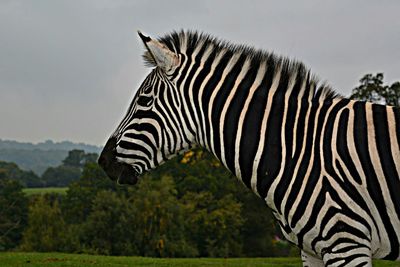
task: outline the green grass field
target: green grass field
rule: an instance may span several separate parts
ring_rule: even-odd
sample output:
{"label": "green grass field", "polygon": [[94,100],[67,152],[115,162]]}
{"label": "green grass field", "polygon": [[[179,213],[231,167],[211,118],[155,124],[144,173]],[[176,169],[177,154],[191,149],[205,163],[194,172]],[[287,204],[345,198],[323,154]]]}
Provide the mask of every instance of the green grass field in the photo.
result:
{"label": "green grass field", "polygon": [[66,187],[47,187],[43,188],[24,188],[23,191],[27,196],[35,195],[40,194],[52,193],[65,194],[68,188]]}
{"label": "green grass field", "polygon": [[[234,258],[224,259],[206,258],[184,259],[162,259],[154,258],[132,257],[99,256],[80,254],[46,253],[23,253],[7,252],[5,253],[0,253],[0,266],[5,267],[28,266],[32,267],[47,266],[116,266],[120,267],[125,266],[168,267],[226,267],[230,266],[237,267],[262,267],[271,266],[288,267],[301,266],[301,260],[298,258]],[[400,262],[378,261],[374,261],[374,266],[393,267],[400,266]]]}

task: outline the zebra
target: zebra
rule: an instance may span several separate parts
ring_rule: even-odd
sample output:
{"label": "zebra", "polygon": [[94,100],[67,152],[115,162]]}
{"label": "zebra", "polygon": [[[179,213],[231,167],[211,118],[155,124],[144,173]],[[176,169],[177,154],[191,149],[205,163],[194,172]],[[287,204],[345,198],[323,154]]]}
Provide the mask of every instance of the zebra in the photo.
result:
{"label": "zebra", "polygon": [[393,107],[365,102],[350,100],[338,94],[327,84],[322,82],[301,62],[248,46],[233,44],[204,33],[180,30],[155,39],[138,32],[145,47],[144,63],[152,69],[136,93],[124,117],[107,142],[99,158],[99,163],[111,179],[116,180],[121,184],[135,184],[143,173],[156,167],[177,155],[198,146],[209,151],[247,187],[264,200],[273,213],[286,239],[300,248],[303,266],[372,266],[372,258],[397,260],[400,255],[400,180],[400,110]]}

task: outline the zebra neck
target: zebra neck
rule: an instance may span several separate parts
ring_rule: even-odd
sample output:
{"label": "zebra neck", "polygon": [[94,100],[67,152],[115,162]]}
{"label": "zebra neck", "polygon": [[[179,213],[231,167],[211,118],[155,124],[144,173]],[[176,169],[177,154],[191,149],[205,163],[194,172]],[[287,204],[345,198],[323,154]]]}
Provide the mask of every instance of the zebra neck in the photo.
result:
{"label": "zebra neck", "polygon": [[189,114],[185,120],[191,134],[194,138],[194,142],[210,151],[234,174],[243,181],[245,185],[261,196],[268,190],[269,185],[285,165],[286,155],[291,155],[297,141],[302,136],[298,135],[297,121],[301,121],[316,96],[323,98],[328,90],[316,90],[316,83],[302,65],[296,64],[292,65],[283,59],[277,60],[273,57],[261,59],[250,57],[244,53],[227,53],[215,55],[209,61],[206,57],[197,63],[193,60],[192,64],[188,63],[184,70],[185,75],[177,77],[177,86],[180,90],[182,100],[185,110],[185,114]]}
{"label": "zebra neck", "polygon": [[238,87],[234,94],[232,89],[227,92],[216,95],[215,99],[206,101],[202,105],[205,111],[200,117],[206,117],[204,125],[198,135],[199,144],[211,152],[237,177],[248,187],[261,197],[265,197],[269,187],[279,172],[289,164],[294,149],[298,148],[302,142],[304,131],[304,119],[311,106],[310,102],[292,96],[276,90],[279,86],[278,82],[271,81],[260,84],[256,87]]}

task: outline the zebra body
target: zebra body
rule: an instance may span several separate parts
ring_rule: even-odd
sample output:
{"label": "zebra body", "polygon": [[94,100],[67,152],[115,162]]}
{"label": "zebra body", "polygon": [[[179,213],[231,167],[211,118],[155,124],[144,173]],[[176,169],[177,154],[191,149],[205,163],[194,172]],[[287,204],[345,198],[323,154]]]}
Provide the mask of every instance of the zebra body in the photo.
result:
{"label": "zebra body", "polygon": [[147,49],[144,58],[147,64],[155,67],[140,87],[126,115],[105,146],[99,161],[110,177],[122,183],[135,183],[140,174],[161,164],[175,155],[196,146],[200,146],[210,151],[245,185],[266,201],[280,225],[283,233],[288,240],[301,248],[304,266],[371,266],[371,258],[398,259],[400,234],[400,151],[399,147],[400,127],[400,111],[392,107],[349,100],[336,95],[326,84],[319,85],[317,79],[300,63],[244,46],[236,46],[196,32],[179,32],[154,40],[139,33]]}

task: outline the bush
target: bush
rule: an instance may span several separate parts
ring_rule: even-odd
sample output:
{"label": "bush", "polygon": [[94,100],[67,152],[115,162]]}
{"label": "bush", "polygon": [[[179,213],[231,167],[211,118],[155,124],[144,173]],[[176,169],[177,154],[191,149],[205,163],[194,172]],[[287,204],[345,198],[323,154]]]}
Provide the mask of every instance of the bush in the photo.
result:
{"label": "bush", "polygon": [[68,251],[73,241],[73,235],[70,235],[70,230],[68,226],[64,221],[59,207],[59,203],[57,196],[47,195],[39,195],[37,198],[33,200],[33,204],[29,207],[28,222],[28,227],[24,230],[22,243],[20,249],[26,251],[38,251],[42,252],[49,251]]}
{"label": "bush", "polygon": [[6,174],[0,172],[0,245],[0,251],[12,249],[18,245],[22,237],[22,232],[26,225],[27,217],[28,201],[22,190],[22,185],[17,181],[6,178]]}

